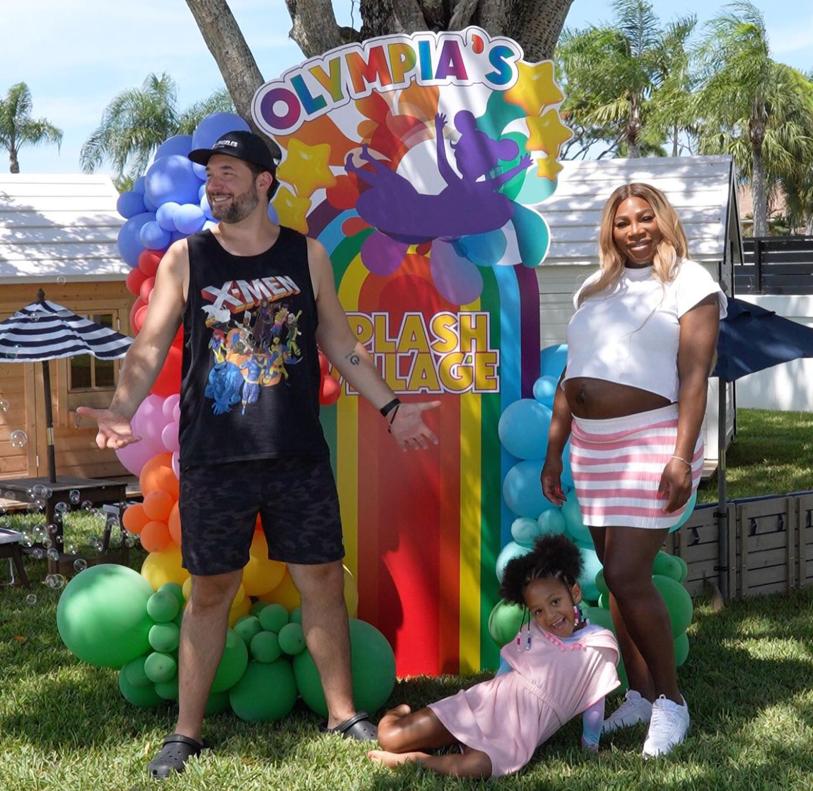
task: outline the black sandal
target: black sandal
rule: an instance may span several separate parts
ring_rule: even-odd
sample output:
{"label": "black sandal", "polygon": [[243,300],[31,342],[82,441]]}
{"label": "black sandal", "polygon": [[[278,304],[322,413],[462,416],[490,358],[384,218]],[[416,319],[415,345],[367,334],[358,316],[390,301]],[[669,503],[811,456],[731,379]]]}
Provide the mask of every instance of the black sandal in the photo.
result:
{"label": "black sandal", "polygon": [[148,767],[151,777],[155,779],[165,779],[173,773],[180,773],[184,771],[185,765],[189,758],[198,756],[206,745],[182,734],[174,733],[167,736],[163,741],[162,748],[156,756],[150,763]]}
{"label": "black sandal", "polygon": [[323,727],[323,731],[327,733],[337,734],[349,739],[360,741],[377,741],[377,727],[371,722],[367,713],[360,711],[350,718],[340,723],[336,726],[332,728]]}

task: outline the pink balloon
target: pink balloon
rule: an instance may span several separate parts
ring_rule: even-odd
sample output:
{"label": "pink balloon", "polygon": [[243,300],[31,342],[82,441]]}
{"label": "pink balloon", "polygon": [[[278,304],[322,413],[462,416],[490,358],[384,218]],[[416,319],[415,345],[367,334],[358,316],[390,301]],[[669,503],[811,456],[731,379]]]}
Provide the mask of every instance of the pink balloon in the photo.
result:
{"label": "pink balloon", "polygon": [[430,258],[430,266],[433,279],[436,287],[442,296],[452,303],[461,305],[466,304],[478,298],[482,292],[483,286],[482,276],[478,268],[466,258],[458,254],[453,245],[437,238],[432,242]]}
{"label": "pink balloon", "polygon": [[179,427],[177,422],[171,421],[164,428],[161,435],[162,444],[167,451],[174,452],[179,451],[179,436],[178,431]]}
{"label": "pink balloon", "polygon": [[161,434],[167,422],[163,412],[163,405],[164,397],[149,394],[139,406],[131,421],[132,428],[135,434],[151,444],[155,449],[156,453],[162,451]]}
{"label": "pink balloon", "polygon": [[370,272],[384,276],[391,274],[400,266],[406,254],[407,248],[406,243],[396,241],[379,231],[374,231],[363,243],[360,251],[363,264]]}
{"label": "pink balloon", "polygon": [[138,476],[145,463],[164,449],[157,450],[149,442],[142,440],[125,446],[115,451],[116,455],[123,466],[132,474]]}
{"label": "pink balloon", "polygon": [[180,422],[180,416],[181,412],[180,407],[180,403],[177,403],[174,407],[172,413],[172,418],[174,422]]}
{"label": "pink balloon", "polygon": [[180,403],[180,394],[176,393],[165,398],[162,408],[163,415],[169,420],[173,419],[173,414],[175,407]]}
{"label": "pink balloon", "polygon": [[179,452],[173,452],[171,456],[171,466],[176,478],[180,479]]}

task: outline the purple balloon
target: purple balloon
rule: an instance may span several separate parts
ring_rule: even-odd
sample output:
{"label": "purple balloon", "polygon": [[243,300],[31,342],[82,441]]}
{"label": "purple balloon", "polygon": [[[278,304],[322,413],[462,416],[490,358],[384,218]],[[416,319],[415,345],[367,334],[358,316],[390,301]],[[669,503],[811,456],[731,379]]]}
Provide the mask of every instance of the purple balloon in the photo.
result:
{"label": "purple balloon", "polygon": [[174,451],[171,456],[171,466],[176,478],[180,479],[179,453]]}
{"label": "purple balloon", "polygon": [[194,131],[192,137],[192,149],[204,148],[209,149],[224,134],[231,131],[251,131],[248,123],[241,117],[233,113],[220,112],[211,114],[202,119]]}
{"label": "purple balloon", "polygon": [[161,433],[169,421],[163,414],[163,406],[164,398],[150,393],[141,403],[132,418],[131,425],[134,434],[141,437],[143,442],[153,447],[155,453],[162,452]]}
{"label": "purple balloon", "polygon": [[436,287],[442,296],[454,304],[466,304],[478,298],[482,292],[483,286],[482,275],[476,266],[466,258],[459,255],[451,243],[436,238],[431,245],[430,264],[432,276]]}
{"label": "purple balloon", "polygon": [[174,410],[180,401],[180,394],[176,393],[166,397],[162,405],[162,412],[164,416],[168,421],[178,419],[173,417]]}
{"label": "purple balloon", "polygon": [[179,452],[179,425],[175,422],[171,422],[166,425],[162,431],[161,438],[163,446],[168,452]]}
{"label": "purple balloon", "polygon": [[154,159],[156,160],[164,156],[175,155],[179,155],[186,156],[192,148],[192,135],[175,135],[166,139],[158,148],[155,154]]}
{"label": "purple balloon", "polygon": [[380,231],[375,231],[364,240],[361,249],[361,259],[366,268],[372,273],[384,276],[389,275],[396,271],[403,261],[407,248],[406,243],[396,241]]}

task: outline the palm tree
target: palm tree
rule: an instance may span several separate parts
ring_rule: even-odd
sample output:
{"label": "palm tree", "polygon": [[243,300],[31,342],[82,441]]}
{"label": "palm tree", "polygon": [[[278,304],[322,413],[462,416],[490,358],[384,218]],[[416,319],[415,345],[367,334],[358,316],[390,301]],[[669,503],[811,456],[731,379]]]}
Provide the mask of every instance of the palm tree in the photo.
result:
{"label": "palm tree", "polygon": [[206,100],[198,103],[181,113],[177,107],[177,89],[173,79],[165,73],[148,75],[141,88],[126,90],[116,96],[105,109],[99,126],[93,131],[80,150],[80,161],[84,172],[93,172],[106,160],[110,161],[116,171],[118,184],[127,183],[145,171],[151,157],[157,147],[170,136],[181,133],[188,134],[206,114],[219,111],[234,111],[226,90],[221,90]]}
{"label": "palm tree", "polygon": [[801,182],[800,170],[813,159],[813,104],[810,81],[797,70],[772,60],[762,15],[750,2],[737,2],[727,7],[732,10],[710,21],[707,26],[707,34],[699,48],[702,81],[695,103],[700,124],[700,150],[704,153],[728,153],[732,155],[741,173],[751,184],[754,213],[754,236],[765,236],[768,232],[768,196],[784,180]]}
{"label": "palm tree", "polygon": [[21,146],[25,144],[38,144],[44,142],[55,143],[59,146],[62,140],[62,131],[45,119],[35,119],[31,117],[32,101],[29,88],[23,81],[10,87],[5,98],[0,100],[0,144],[6,148],[9,154],[10,173],[20,173],[18,153]]}
{"label": "palm tree", "polygon": [[614,0],[615,21],[610,25],[592,26],[582,31],[565,31],[557,50],[566,98],[562,113],[587,132],[587,139],[608,141],[609,147],[604,153],[625,154],[633,158],[646,154],[661,154],[667,128],[683,127],[683,114],[677,110],[689,87],[685,78],[687,58],[685,44],[695,24],[695,17],[683,17],[662,29],[649,0]]}

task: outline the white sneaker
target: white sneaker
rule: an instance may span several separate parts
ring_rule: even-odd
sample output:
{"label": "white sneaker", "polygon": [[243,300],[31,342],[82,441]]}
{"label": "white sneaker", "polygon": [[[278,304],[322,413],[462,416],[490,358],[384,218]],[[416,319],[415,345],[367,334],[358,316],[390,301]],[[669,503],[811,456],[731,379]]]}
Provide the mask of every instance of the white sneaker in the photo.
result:
{"label": "white sneaker", "polygon": [[675,747],[684,741],[690,725],[690,717],[688,707],[684,698],[683,704],[678,704],[661,694],[652,705],[652,714],[648,732],[643,749],[643,758],[650,758],[664,755],[670,752]]}
{"label": "white sneaker", "polygon": [[622,728],[631,727],[640,723],[649,723],[652,713],[652,703],[642,696],[635,690],[630,689],[626,692],[624,700],[616,710],[603,722],[602,733],[607,734]]}

